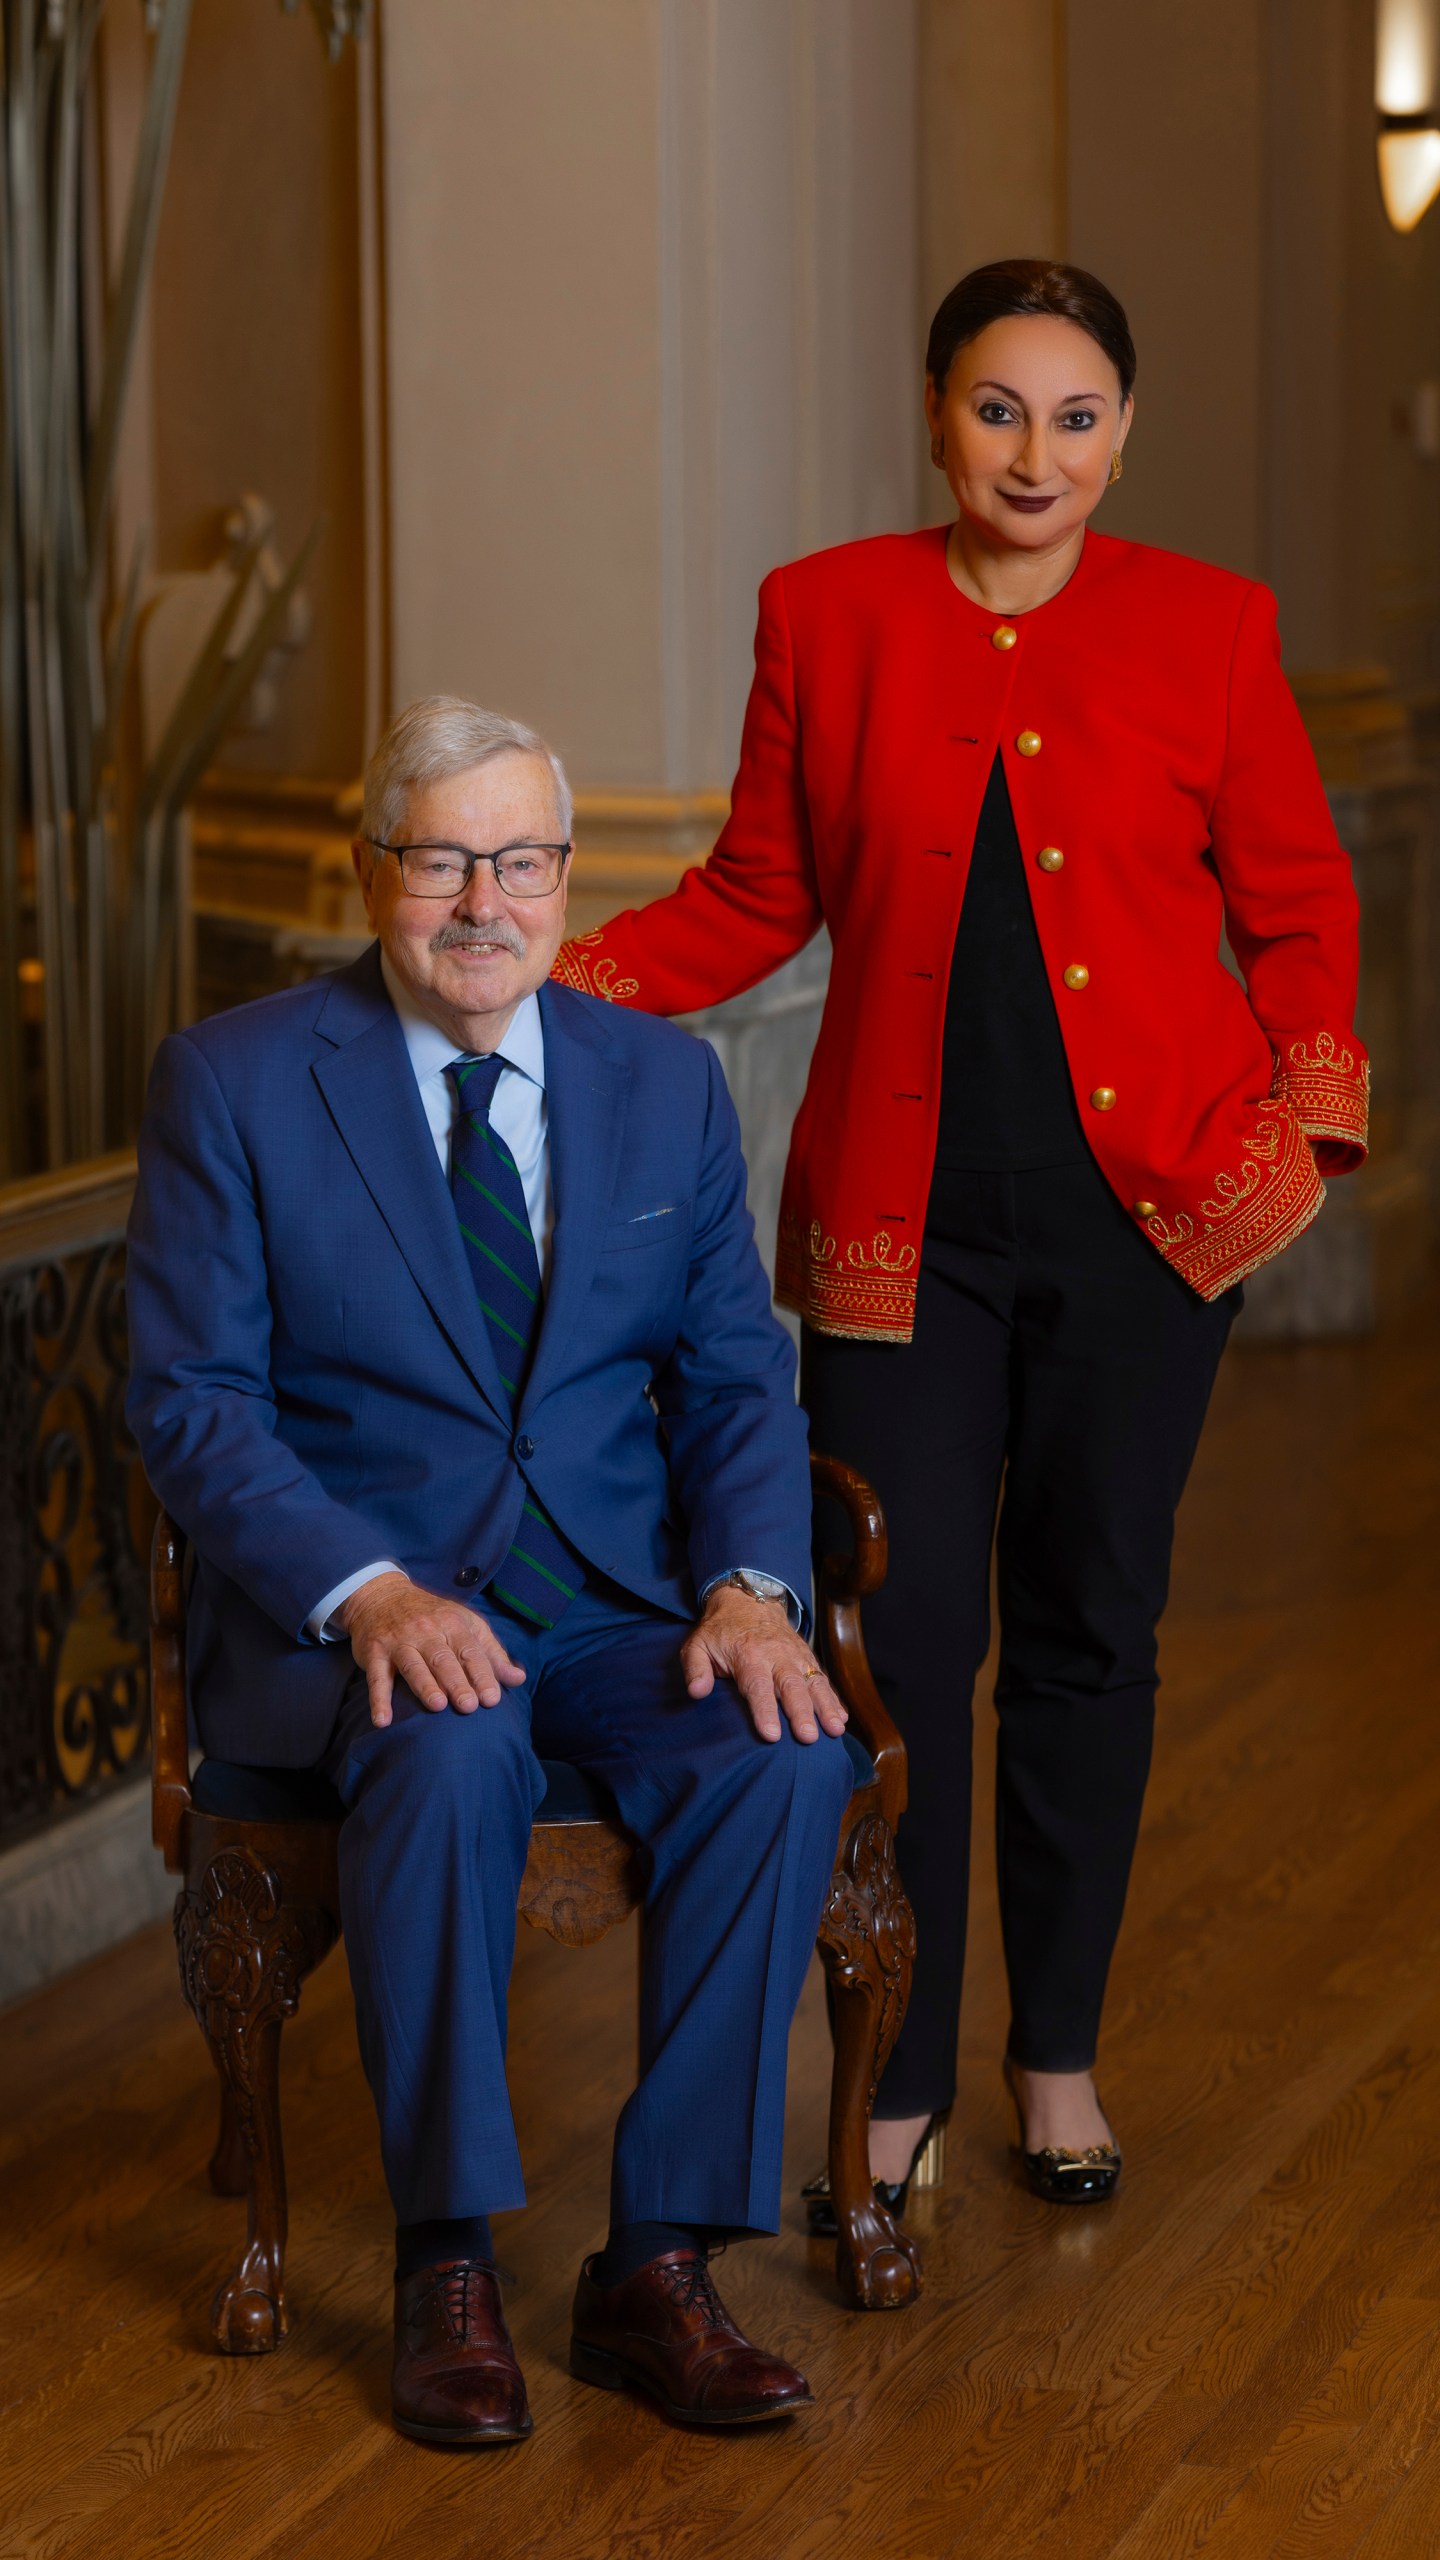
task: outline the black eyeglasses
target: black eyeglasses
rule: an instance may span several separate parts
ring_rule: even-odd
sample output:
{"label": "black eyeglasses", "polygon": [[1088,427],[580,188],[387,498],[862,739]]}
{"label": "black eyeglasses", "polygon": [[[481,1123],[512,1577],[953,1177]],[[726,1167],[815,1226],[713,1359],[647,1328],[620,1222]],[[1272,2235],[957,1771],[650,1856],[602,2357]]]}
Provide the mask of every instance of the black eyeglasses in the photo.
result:
{"label": "black eyeglasses", "polygon": [[403,884],[408,893],[421,898],[448,899],[461,895],[469,885],[476,863],[489,862],[502,892],[514,899],[539,898],[557,890],[572,843],[549,844],[523,842],[480,854],[460,845],[444,843],[392,844],[368,837],[360,839],[377,850],[394,854],[399,860]]}

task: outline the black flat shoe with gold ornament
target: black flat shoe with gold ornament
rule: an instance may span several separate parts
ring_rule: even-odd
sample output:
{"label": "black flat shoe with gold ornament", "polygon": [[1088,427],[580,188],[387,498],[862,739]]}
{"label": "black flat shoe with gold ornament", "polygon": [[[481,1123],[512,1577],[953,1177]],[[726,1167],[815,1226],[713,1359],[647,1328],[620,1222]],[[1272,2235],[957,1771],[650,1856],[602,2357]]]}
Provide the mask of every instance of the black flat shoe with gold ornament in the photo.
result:
{"label": "black flat shoe with gold ornament", "polygon": [[[912,2184],[918,2190],[941,2186],[945,2172],[945,2136],[951,2110],[946,2108],[931,2115],[919,2137],[906,2178],[898,2182],[876,2179],[873,2183],[874,2198],[895,2219],[903,2213]],[[811,2236],[832,2239],[839,2235],[827,2171],[822,2171],[802,2188]]]}
{"label": "black flat shoe with gold ornament", "polygon": [[1077,2151],[1053,2146],[1032,2152],[1024,2147],[1024,2114],[1008,2056],[1003,2066],[1005,2082],[1015,2109],[1017,2128],[1016,2145],[1027,2185],[1037,2197],[1054,2204],[1089,2205],[1108,2200],[1116,2192],[1123,2167],[1121,2151],[1113,2141]]}

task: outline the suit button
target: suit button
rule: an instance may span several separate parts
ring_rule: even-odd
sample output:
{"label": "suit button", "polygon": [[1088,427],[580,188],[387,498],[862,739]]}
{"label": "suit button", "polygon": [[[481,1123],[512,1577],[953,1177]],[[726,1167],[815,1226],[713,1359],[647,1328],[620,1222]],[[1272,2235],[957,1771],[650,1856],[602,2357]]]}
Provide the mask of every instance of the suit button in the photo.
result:
{"label": "suit button", "polygon": [[1064,985],[1073,991],[1081,990],[1088,984],[1090,974],[1087,967],[1078,963],[1067,966],[1063,973]]}
{"label": "suit button", "polygon": [[1114,1107],[1117,1099],[1116,1090],[1102,1085],[1092,1091],[1089,1098],[1092,1107],[1099,1112],[1107,1112]]}
{"label": "suit button", "polygon": [[1042,744],[1041,735],[1030,728],[1019,733],[1016,739],[1016,746],[1021,755],[1028,758],[1036,757],[1040,752]]}
{"label": "suit button", "polygon": [[1018,634],[1013,626],[1002,623],[991,634],[992,646],[999,651],[1009,651],[1016,643]]}
{"label": "suit button", "polygon": [[515,1453],[517,1457],[523,1460],[534,1456],[535,1442],[531,1436],[525,1434],[518,1437],[515,1443]]}
{"label": "suit button", "polygon": [[1158,1214],[1158,1205],[1152,1201],[1141,1199],[1133,1203],[1133,1212],[1136,1217],[1145,1220],[1152,1218]]}
{"label": "suit button", "polygon": [[455,1586],[464,1589],[471,1588],[478,1584],[481,1578],[480,1569],[472,1565],[468,1565],[457,1570],[453,1577]]}
{"label": "suit button", "polygon": [[1041,849],[1036,857],[1039,867],[1048,873],[1058,872],[1064,867],[1065,855],[1059,847],[1047,846]]}

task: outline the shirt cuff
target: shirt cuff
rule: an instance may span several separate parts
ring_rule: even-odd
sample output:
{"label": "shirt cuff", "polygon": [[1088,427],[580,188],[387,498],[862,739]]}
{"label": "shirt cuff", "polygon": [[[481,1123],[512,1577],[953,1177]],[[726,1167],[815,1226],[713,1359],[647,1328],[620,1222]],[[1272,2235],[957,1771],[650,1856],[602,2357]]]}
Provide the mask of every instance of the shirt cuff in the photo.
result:
{"label": "shirt cuff", "polygon": [[[791,1588],[781,1584],[792,1630],[804,1632],[809,1614]],[[702,1611],[711,1591],[728,1580],[733,1571],[747,1571],[757,1575],[765,1573],[765,1569],[759,1566],[747,1565],[727,1568],[725,1572],[712,1576],[700,1590],[698,1596],[699,1607]],[[776,1576],[765,1574],[767,1580],[780,1580]]]}
{"label": "shirt cuff", "polygon": [[360,1569],[335,1586],[327,1593],[305,1621],[305,1630],[317,1643],[329,1643],[343,1640],[345,1630],[329,1624],[335,1613],[354,1592],[370,1581],[385,1573],[404,1571],[395,1561],[386,1559],[373,1562]]}

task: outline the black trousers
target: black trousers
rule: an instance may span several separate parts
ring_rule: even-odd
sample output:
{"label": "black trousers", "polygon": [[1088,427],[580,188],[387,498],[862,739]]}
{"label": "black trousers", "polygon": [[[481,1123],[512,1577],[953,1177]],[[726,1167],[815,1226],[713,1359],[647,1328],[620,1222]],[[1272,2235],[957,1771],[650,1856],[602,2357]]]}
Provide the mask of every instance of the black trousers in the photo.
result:
{"label": "black trousers", "polygon": [[[1088,1160],[1029,1172],[936,1172],[927,1218],[913,1341],[901,1346],[804,1333],[801,1386],[814,1444],[858,1467],[878,1488],[890,1533],[890,1575],[863,1615],[870,1664],[909,1749],[910,1800],[896,1847],[918,1926],[912,2002],[875,2110],[884,2119],[944,2108],[953,2097],[968,1893],[972,1684],[988,1650],[990,1559],[995,1544],[999,1611],[997,1853],[1013,2059],[1034,2070],[1082,2070],[1093,2063],[1109,1963],[1120,1924],[1151,1755],[1158,1623],[1167,1595],[1174,1520],[1240,1290],[1206,1306],[1166,1267]],[[816,1539],[835,1542],[835,1524],[819,1520]]]}

